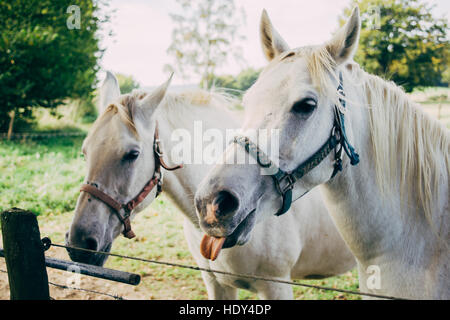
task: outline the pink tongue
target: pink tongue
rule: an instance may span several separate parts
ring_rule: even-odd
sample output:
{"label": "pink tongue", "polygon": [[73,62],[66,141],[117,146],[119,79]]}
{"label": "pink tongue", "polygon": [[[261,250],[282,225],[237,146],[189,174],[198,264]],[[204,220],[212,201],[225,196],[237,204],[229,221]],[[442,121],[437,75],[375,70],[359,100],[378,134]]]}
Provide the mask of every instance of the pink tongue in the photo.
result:
{"label": "pink tongue", "polygon": [[207,259],[214,261],[218,256],[226,239],[227,238],[218,238],[207,235],[204,235],[204,236],[201,242],[200,247],[201,254]]}

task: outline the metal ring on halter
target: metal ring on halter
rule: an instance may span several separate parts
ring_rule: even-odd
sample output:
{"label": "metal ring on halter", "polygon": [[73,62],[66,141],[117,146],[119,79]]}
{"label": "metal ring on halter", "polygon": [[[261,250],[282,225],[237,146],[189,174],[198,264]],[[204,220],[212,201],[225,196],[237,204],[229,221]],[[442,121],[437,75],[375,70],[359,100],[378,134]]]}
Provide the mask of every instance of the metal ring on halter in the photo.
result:
{"label": "metal ring on halter", "polygon": [[154,141],[154,152],[155,152],[157,156],[161,157],[163,156],[163,152],[161,150],[160,142],[161,142],[159,138],[155,138]]}

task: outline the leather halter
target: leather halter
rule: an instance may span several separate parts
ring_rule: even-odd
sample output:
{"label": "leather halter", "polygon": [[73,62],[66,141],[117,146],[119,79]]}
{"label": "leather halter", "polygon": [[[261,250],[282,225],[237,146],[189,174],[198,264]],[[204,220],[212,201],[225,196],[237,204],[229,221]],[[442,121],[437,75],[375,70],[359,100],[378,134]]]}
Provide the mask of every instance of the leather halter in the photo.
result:
{"label": "leather halter", "polygon": [[111,208],[124,227],[123,234],[126,238],[130,239],[135,237],[135,234],[131,228],[131,213],[146,197],[153,189],[156,185],[157,189],[156,197],[162,192],[162,178],[161,167],[169,171],[172,171],[180,168],[184,165],[177,165],[173,167],[169,167],[163,160],[163,154],[160,143],[157,122],[156,124],[154,138],[153,149],[155,157],[155,171],[153,176],[147,183],[138,195],[128,202],[126,203],[120,203],[104,192],[99,189],[97,184],[92,182],[88,182],[82,185],[80,190],[88,193],[92,196],[101,201]]}
{"label": "leather halter", "polygon": [[[342,150],[349,156],[351,165],[357,165],[359,162],[359,156],[353,147],[348,141],[345,130],[344,115],[340,109],[335,104],[334,109],[335,113],[334,122],[330,138],[310,157],[290,173],[287,172],[276,166],[262,150],[246,136],[236,136],[232,142],[241,145],[250,155],[256,159],[258,164],[265,169],[271,167],[277,169],[276,173],[271,176],[275,183],[277,191],[282,197],[283,203],[280,209],[275,215],[279,216],[288,211],[292,203],[292,191],[296,182],[322,162],[326,158],[330,152],[335,151],[335,156],[334,169],[330,179],[334,177],[338,172],[342,170]],[[340,83],[337,89],[340,95],[339,100],[340,104],[345,108],[346,104],[344,99],[340,98],[345,96],[343,88],[342,72],[339,76]]]}

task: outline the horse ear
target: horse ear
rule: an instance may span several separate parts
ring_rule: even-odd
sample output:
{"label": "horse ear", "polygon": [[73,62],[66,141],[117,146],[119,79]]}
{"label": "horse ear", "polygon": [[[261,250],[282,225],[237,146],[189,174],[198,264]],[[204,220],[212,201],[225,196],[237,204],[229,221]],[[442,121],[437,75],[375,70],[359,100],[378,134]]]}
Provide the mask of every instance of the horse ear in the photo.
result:
{"label": "horse ear", "polygon": [[262,13],[260,24],[260,33],[262,48],[265,55],[268,61],[270,61],[277,56],[283,52],[290,50],[288,45],[275,29],[272,24],[270,20],[266,10],[264,9]]}
{"label": "horse ear", "polygon": [[339,65],[353,58],[353,56],[358,46],[360,30],[361,26],[359,8],[356,6],[353,10],[351,15],[349,19],[346,23],[334,36],[326,45],[328,51],[335,61],[337,65]]}
{"label": "horse ear", "polygon": [[172,73],[167,81],[158,87],[152,92],[145,97],[144,98],[140,104],[140,108],[144,114],[147,120],[150,119],[151,116],[163,99],[166,93],[172,79],[173,75],[173,73]]}
{"label": "horse ear", "polygon": [[99,109],[99,113],[101,113],[112,103],[117,100],[120,95],[120,89],[119,84],[117,79],[111,72],[107,71],[106,73],[106,77],[100,89]]}

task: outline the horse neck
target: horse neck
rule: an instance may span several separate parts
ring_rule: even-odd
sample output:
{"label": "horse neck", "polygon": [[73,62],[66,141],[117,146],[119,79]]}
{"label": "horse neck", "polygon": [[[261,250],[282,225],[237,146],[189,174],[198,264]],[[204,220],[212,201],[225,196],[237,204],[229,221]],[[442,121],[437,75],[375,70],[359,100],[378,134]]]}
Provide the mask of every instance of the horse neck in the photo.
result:
{"label": "horse neck", "polygon": [[[407,204],[407,198],[414,195],[407,195],[401,200],[399,187],[400,183],[391,187],[392,192],[384,195],[377,184],[369,120],[369,113],[364,98],[357,95],[357,88],[347,85],[346,92],[349,101],[361,101],[360,105],[353,103],[348,103],[348,111],[345,116],[346,125],[351,142],[360,155],[360,163],[356,166],[351,166],[348,159],[344,153],[344,170],[323,186],[324,192],[330,207],[334,219],[345,240],[360,263],[366,266],[377,263],[383,263],[401,257],[412,256],[414,250],[421,251],[429,245],[416,245],[423,242],[425,238],[430,241],[432,233],[421,209],[411,204]],[[424,252],[416,252],[418,257]]]}
{"label": "horse neck", "polygon": [[[210,106],[200,106],[207,112],[198,113],[197,116],[193,116],[195,112],[185,114],[194,117],[188,121],[179,127],[167,120],[171,116],[161,111],[157,117],[160,138],[165,151],[164,160],[174,166],[170,156],[170,151],[175,142],[170,138],[174,130],[182,128],[188,131],[191,137],[191,163],[183,163],[183,168],[173,171],[167,171],[163,169],[164,176],[162,189],[176,204],[187,219],[199,229],[199,223],[194,204],[194,196],[198,186],[207,172],[211,170],[214,165],[202,163],[198,164],[193,162],[195,149],[192,149],[194,144],[194,139],[202,139],[202,137],[196,137],[193,128],[194,121],[201,121],[203,130],[210,128],[220,129],[225,134],[226,129],[238,128],[238,124],[235,118],[229,113],[219,108],[214,108]],[[186,106],[191,108],[196,106]]]}

